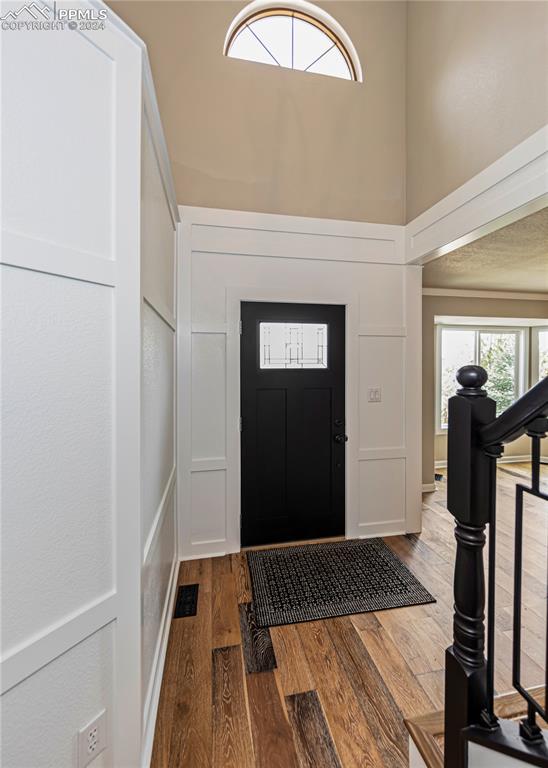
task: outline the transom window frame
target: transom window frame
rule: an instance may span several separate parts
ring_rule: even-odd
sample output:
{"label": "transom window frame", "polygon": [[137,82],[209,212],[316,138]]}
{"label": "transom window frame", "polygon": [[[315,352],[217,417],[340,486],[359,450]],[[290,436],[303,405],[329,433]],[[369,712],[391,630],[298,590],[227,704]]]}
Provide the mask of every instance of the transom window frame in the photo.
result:
{"label": "transom window frame", "polygon": [[[329,323],[323,322],[298,321],[294,322],[290,321],[285,322],[275,321],[261,321],[259,325],[258,342],[259,346],[258,353],[258,368],[261,373],[272,371],[325,371],[329,370],[329,344],[330,330]],[[272,326],[283,326],[285,334],[290,333],[290,340],[285,340],[285,355],[287,355],[288,347],[301,347],[304,356],[299,360],[299,354],[293,361],[291,358],[293,350],[289,350],[290,360],[280,358],[272,362],[270,358],[271,351],[269,348],[268,361],[265,356],[266,348],[270,346],[269,339]],[[323,344],[317,343],[316,351],[319,355],[316,360],[306,359],[304,355],[304,346],[303,331],[304,327],[316,330],[317,341],[319,341],[318,333],[321,329]],[[295,331],[302,336],[295,341],[291,340],[291,331]]]}
{"label": "transom window frame", "polygon": [[293,17],[311,24],[328,36],[343,56],[349,69],[350,75],[349,81],[363,82],[363,77],[361,65],[357,52],[349,36],[341,25],[324,10],[304,0],[295,0],[278,5],[264,0],[255,0],[238,14],[232,22],[226,34],[223,50],[224,56],[229,56],[231,46],[240,31],[254,21],[271,16],[286,16]]}
{"label": "transom window frame", "polygon": [[[484,333],[514,333],[516,337],[515,378],[517,385],[517,398],[521,397],[527,389],[529,378],[529,336],[530,326],[501,325],[479,324],[467,322],[457,323],[450,323],[436,322],[435,371],[435,435],[447,435],[448,427],[441,424],[441,394],[442,382],[441,377],[442,347],[442,336],[443,330],[455,330],[460,331],[467,330],[476,332],[474,356],[475,364],[479,364],[480,353],[479,334]],[[458,388],[458,384],[455,379],[455,395]],[[489,382],[487,382],[486,388],[489,395]]]}

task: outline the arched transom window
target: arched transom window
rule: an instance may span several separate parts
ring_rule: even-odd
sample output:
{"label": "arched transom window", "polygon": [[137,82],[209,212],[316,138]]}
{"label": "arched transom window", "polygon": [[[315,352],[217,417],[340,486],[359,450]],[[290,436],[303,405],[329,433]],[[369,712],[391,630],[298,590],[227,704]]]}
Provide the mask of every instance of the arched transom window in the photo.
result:
{"label": "arched transom window", "polygon": [[361,81],[361,69],[357,55],[348,35],[336,21],[324,11],[305,1],[290,7],[270,7],[261,2],[255,2],[245,8],[234,20],[227,34],[224,51],[227,56],[287,68],[352,80]]}

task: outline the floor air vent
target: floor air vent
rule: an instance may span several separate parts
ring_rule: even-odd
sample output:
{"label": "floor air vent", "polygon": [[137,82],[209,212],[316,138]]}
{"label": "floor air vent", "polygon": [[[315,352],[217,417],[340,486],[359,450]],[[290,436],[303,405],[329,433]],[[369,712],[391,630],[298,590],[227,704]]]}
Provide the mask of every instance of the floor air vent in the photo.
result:
{"label": "floor air vent", "polygon": [[178,590],[174,614],[173,619],[195,616],[197,612],[198,591],[199,585],[197,584],[188,585],[180,586]]}

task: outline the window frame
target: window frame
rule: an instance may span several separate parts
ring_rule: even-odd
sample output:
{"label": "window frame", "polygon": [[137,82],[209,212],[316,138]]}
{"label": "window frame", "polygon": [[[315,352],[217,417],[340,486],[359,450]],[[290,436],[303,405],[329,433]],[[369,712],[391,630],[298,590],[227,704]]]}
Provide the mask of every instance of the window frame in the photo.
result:
{"label": "window frame", "polygon": [[541,326],[532,326],[531,343],[531,384],[533,385],[537,383],[541,380],[539,373],[540,353],[540,333],[543,332],[548,333],[548,325]]}
{"label": "window frame", "polygon": [[[294,323],[281,321],[259,321],[257,337],[258,345],[258,372],[261,374],[273,371],[277,372],[282,371],[286,372],[293,371],[308,371],[321,372],[330,370],[330,363],[331,355],[329,350],[330,326],[330,322],[313,322],[299,321]],[[302,326],[307,325],[320,326],[325,327],[325,350],[326,364],[322,366],[320,365],[308,365],[294,366],[282,365],[262,366],[263,359],[261,345],[262,325],[277,325],[275,324]]]}
{"label": "window frame", "polygon": [[[444,330],[466,330],[474,332],[475,336],[474,345],[474,364],[479,366],[480,352],[480,337],[482,333],[513,333],[516,337],[516,353],[514,365],[515,377],[517,384],[517,399],[523,395],[527,388],[529,377],[529,326],[474,324],[464,323],[436,323],[435,370],[435,435],[447,435],[448,427],[441,424],[442,397],[441,388],[441,377],[442,337]],[[455,394],[458,386],[455,380]],[[489,381],[486,386],[489,393]]]}
{"label": "window frame", "polygon": [[349,82],[363,82],[362,67],[356,50],[349,36],[344,29],[332,16],[322,9],[305,0],[292,0],[278,4],[264,0],[255,0],[239,12],[230,25],[225,38],[223,49],[223,54],[229,57],[232,44],[241,30],[254,21],[271,16],[287,16],[296,18],[313,25],[329,37],[345,59],[350,75]]}

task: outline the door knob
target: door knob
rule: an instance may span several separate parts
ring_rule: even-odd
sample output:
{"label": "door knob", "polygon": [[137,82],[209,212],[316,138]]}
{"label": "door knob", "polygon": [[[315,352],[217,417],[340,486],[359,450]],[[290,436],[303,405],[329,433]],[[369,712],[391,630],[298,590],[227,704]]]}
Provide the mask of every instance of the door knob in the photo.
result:
{"label": "door knob", "polygon": [[338,434],[334,436],[334,440],[336,443],[343,444],[347,442],[349,437],[345,434]]}

